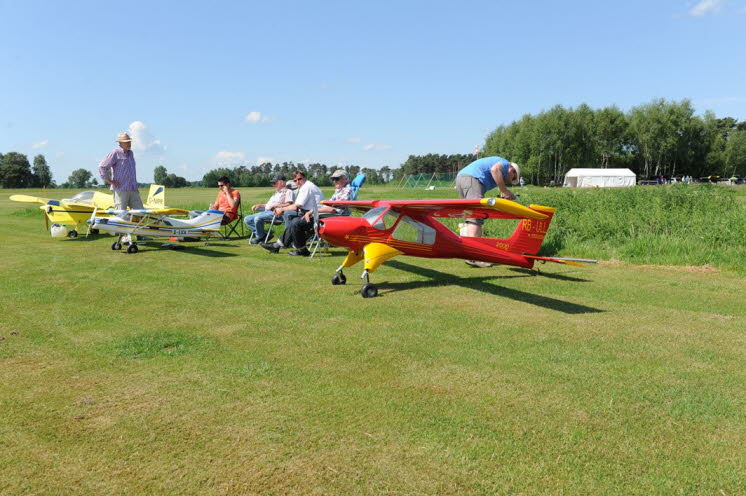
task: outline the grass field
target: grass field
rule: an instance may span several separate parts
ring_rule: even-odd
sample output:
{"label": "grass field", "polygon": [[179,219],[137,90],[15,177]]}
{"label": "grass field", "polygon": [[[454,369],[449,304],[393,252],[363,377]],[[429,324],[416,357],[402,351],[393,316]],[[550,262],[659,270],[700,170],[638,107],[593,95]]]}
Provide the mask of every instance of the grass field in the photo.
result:
{"label": "grass field", "polygon": [[[372,275],[381,297],[360,298],[357,266],[349,270],[347,286],[332,286],[329,281],[344,253],[336,249],[319,261],[271,254],[242,240],[195,244],[180,252],[145,246],[136,256],[110,251],[110,237],[51,239],[39,212],[8,200],[6,190],[0,196],[0,233],[3,312],[0,316],[0,494],[708,494],[729,496],[746,494],[746,279],[736,264],[696,266],[609,261],[584,269],[544,265],[542,277],[508,267],[472,270],[461,261],[393,258]],[[216,191],[191,189],[166,192],[169,206],[204,206]],[[422,192],[366,187],[360,198],[422,196]],[[268,189],[245,189],[244,205],[265,200]],[[551,248],[561,255],[581,256],[573,242]],[[746,210],[740,189],[735,200]],[[541,198],[541,190],[524,196]]]}

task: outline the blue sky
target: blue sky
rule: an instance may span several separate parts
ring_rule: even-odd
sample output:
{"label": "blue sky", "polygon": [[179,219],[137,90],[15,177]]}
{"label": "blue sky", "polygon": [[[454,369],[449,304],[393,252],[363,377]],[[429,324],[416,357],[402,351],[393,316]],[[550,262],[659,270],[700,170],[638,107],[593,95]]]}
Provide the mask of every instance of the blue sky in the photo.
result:
{"label": "blue sky", "polygon": [[52,2],[0,0],[2,42],[0,48],[0,152],[17,151],[28,155],[45,154],[57,183],[65,181],[72,170],[82,167],[94,171],[98,163],[114,146],[117,133],[129,130],[134,136],[139,180],[148,183],[157,164],[192,181],[218,165],[253,164],[265,160],[397,168],[412,153],[472,153],[494,127],[559,104],[572,107],[584,102],[595,108],[614,104],[625,110],[658,97],[676,100],[690,98],[699,114],[710,108],[718,115],[746,119],[746,0],[574,1],[355,1],[137,2]]}

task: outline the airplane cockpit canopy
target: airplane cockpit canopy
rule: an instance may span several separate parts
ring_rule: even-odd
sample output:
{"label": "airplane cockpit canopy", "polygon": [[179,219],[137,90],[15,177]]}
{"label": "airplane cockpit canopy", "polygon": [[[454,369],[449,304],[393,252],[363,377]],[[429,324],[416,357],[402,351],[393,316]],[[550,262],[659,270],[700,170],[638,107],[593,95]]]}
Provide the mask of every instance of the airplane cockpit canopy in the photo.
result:
{"label": "airplane cockpit canopy", "polygon": [[370,210],[363,215],[363,218],[373,227],[380,230],[386,230],[390,228],[394,225],[400,214],[399,212],[388,207],[378,207]]}
{"label": "airplane cockpit canopy", "polygon": [[94,196],[96,192],[88,190],[90,191],[84,191],[77,194],[72,197],[73,198],[62,200],[68,203],[93,203]]}

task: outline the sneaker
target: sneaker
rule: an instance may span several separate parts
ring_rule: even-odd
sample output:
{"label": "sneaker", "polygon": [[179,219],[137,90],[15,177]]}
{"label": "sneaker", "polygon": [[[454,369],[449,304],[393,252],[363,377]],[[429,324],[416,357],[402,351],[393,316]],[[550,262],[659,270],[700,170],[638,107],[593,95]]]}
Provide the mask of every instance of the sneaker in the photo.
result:
{"label": "sneaker", "polygon": [[497,264],[492,263],[473,260],[465,260],[465,263],[473,267],[482,268],[487,268],[493,266]]}
{"label": "sneaker", "polygon": [[262,239],[258,237],[254,237],[248,242],[253,245],[254,245],[258,244],[262,242]]}
{"label": "sneaker", "polygon": [[288,254],[292,256],[300,256],[307,257],[311,255],[310,251],[305,247],[298,249],[289,251]]}
{"label": "sneaker", "polygon": [[274,243],[268,243],[260,242],[259,245],[270,252],[275,254],[279,253],[280,247],[275,245]]}

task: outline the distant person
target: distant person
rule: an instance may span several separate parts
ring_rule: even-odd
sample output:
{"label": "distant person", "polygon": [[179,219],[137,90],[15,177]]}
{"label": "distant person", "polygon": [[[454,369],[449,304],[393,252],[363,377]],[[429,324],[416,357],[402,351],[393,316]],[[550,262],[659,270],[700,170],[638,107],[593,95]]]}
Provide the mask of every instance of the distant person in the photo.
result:
{"label": "distant person", "polygon": [[274,209],[286,207],[292,204],[294,197],[294,191],[288,188],[285,175],[277,174],[272,178],[271,182],[275,190],[273,194],[266,203],[253,205],[251,209],[257,213],[246,216],[244,220],[247,226],[255,235],[250,244],[257,244],[265,240],[267,235],[264,224],[271,221],[274,216]]}
{"label": "distant person", "polygon": [[240,204],[240,195],[239,191],[232,188],[230,183],[230,179],[226,176],[223,176],[218,179],[217,184],[219,191],[215,203],[211,204],[209,208],[221,211],[224,215],[221,224],[224,225],[228,224],[238,218],[238,208]]}
{"label": "distant person", "polygon": [[109,185],[114,195],[114,208],[118,210],[133,209],[143,209],[143,204],[138,189],[136,174],[136,163],[131,147],[132,138],[126,133],[119,133],[117,140],[118,146],[103,159],[98,166],[99,174],[105,184]]}

